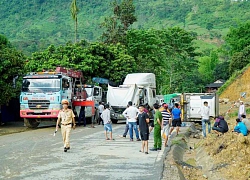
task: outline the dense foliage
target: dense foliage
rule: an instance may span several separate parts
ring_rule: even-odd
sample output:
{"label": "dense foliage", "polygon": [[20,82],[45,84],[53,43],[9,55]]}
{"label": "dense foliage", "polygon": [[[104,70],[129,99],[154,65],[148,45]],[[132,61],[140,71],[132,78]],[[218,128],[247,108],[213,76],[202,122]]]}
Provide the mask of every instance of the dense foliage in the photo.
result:
{"label": "dense foliage", "polygon": [[[18,1],[14,7],[15,0],[8,2],[4,0],[0,2],[0,10],[5,13],[0,15],[1,25],[0,33],[7,34],[15,45],[27,54],[34,52],[27,58],[13,47],[5,36],[0,36],[0,67],[2,95],[0,104],[7,103],[10,98],[18,96],[20,88],[20,77],[27,72],[47,70],[54,70],[56,66],[60,66],[82,70],[88,80],[95,76],[106,78],[119,83],[128,73],[139,72],[152,72],[156,74],[157,90],[159,94],[179,92],[200,92],[205,85],[219,79],[227,80],[232,73],[231,81],[240,70],[249,64],[250,60],[250,23],[237,23],[249,19],[250,15],[245,9],[250,9],[250,1],[210,0],[212,1],[198,0],[176,1],[152,0],[146,2],[129,0],[114,0],[112,4],[106,0],[88,1],[62,0],[59,4],[58,0],[48,1],[43,0],[35,1]],[[16,24],[8,23],[3,26],[5,19]],[[225,34],[229,26],[233,26],[227,34]],[[14,87],[13,78],[18,77],[16,82]],[[71,43],[74,38],[75,44]],[[29,6],[29,11],[25,11]],[[37,21],[37,17],[42,20]],[[225,35],[224,41],[221,39]]]}
{"label": "dense foliage", "polygon": [[8,103],[10,99],[18,96],[19,94],[22,76],[24,72],[23,70],[25,62],[25,59],[23,54],[12,47],[7,38],[1,35],[0,36],[0,92],[1,90],[0,97],[0,104],[4,104]]}
{"label": "dense foliage", "polygon": [[67,45],[63,46],[56,47],[53,45],[49,46],[45,51],[41,52],[37,52],[33,54],[26,66],[27,71],[35,72],[45,70],[54,70],[58,66],[75,69],[83,71],[84,75],[91,78],[96,76],[99,77],[107,78],[113,81],[118,82],[128,73],[134,72],[136,67],[134,58],[128,55],[124,46],[120,44],[114,45],[106,45],[102,43],[91,43],[89,44],[83,41],[82,42],[75,44],[68,43]]}
{"label": "dense foliage", "polygon": [[[212,48],[222,43],[221,39],[226,33],[230,26],[236,27],[239,22],[244,22],[250,19],[250,1],[242,0],[238,1],[224,0],[187,0],[183,1],[171,0],[146,0],[142,1],[134,1],[136,20],[132,27],[138,29],[144,29],[153,28],[157,29],[166,28],[174,26],[179,26],[187,30],[195,31],[199,36],[198,43],[203,49]],[[23,0],[0,0],[0,34],[3,34],[20,49],[27,53],[44,50],[51,44],[62,45],[69,41],[73,41],[75,32],[74,23],[72,20],[70,9],[71,5],[71,1],[67,0],[35,0],[31,1]],[[83,39],[90,41],[96,41],[103,32],[99,25],[104,21],[105,17],[109,17],[112,13],[113,7],[110,0],[86,0],[82,1],[77,1],[77,6],[79,10],[77,17],[78,23],[78,40]],[[121,0],[116,0],[119,4]]]}

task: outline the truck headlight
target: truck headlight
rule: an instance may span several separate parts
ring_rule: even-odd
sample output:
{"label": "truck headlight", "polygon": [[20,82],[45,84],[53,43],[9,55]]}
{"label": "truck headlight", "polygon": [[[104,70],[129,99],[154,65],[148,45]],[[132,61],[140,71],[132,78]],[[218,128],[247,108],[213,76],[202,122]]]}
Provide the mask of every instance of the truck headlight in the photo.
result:
{"label": "truck headlight", "polygon": [[52,110],[60,110],[61,109],[61,105],[59,104],[54,105],[52,106]]}

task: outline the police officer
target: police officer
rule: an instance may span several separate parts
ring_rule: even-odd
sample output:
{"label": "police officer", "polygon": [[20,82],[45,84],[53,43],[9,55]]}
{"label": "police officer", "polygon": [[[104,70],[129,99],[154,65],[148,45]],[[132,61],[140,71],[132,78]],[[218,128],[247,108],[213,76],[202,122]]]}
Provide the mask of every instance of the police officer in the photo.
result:
{"label": "police officer", "polygon": [[76,125],[75,122],[75,116],[72,110],[68,108],[69,103],[68,100],[64,99],[62,102],[63,109],[59,111],[58,118],[56,126],[56,131],[58,130],[58,126],[60,122],[61,124],[61,130],[64,146],[64,152],[68,152],[66,151],[70,149],[69,137],[72,126],[74,130]]}

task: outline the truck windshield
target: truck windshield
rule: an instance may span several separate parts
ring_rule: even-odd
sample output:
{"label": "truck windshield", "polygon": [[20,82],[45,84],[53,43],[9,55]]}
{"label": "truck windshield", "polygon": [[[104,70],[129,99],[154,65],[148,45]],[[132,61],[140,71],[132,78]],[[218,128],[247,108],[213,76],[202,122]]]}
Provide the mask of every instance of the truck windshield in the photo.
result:
{"label": "truck windshield", "polygon": [[23,82],[22,87],[22,91],[25,92],[56,92],[60,91],[60,79],[24,79]]}
{"label": "truck windshield", "polygon": [[90,97],[92,96],[93,88],[90,88],[86,87],[85,89],[89,98]]}

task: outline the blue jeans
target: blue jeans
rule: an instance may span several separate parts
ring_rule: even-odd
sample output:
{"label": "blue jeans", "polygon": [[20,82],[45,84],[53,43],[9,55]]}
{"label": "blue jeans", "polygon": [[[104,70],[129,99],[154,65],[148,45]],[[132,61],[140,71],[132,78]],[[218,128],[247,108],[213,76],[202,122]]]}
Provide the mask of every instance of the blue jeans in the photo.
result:
{"label": "blue jeans", "polygon": [[129,130],[129,125],[127,123],[125,129],[123,136],[123,137],[127,137],[126,136]]}
{"label": "blue jeans", "polygon": [[137,139],[139,139],[139,134],[137,126],[137,123],[135,122],[128,122],[129,127],[130,139],[133,139],[133,129],[134,129],[136,136]]}
{"label": "blue jeans", "polygon": [[83,125],[86,126],[86,120],[85,115],[85,111],[80,111],[79,117],[78,120],[79,127],[82,119],[83,119]]}
{"label": "blue jeans", "polygon": [[202,119],[202,128],[203,136],[206,137],[206,122],[208,125],[208,133],[212,132],[211,131],[211,123],[209,119]]}

